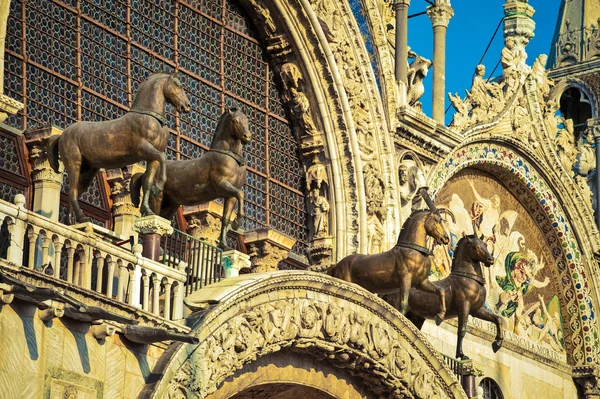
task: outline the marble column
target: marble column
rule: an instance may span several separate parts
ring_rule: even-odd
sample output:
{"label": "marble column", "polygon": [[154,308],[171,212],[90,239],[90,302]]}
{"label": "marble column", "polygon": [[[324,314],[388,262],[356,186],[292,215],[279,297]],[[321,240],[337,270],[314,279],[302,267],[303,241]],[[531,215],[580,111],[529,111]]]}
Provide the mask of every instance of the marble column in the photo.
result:
{"label": "marble column", "polygon": [[32,211],[48,218],[58,223],[62,177],[62,173],[56,173],[50,165],[46,153],[46,143],[48,138],[53,135],[59,135],[63,132],[55,127],[49,125],[28,130],[24,133],[29,151],[29,158],[32,168],[32,180],[34,184],[34,198]]}
{"label": "marble column", "polygon": [[402,82],[407,86],[408,58],[408,11],[410,4],[410,0],[395,0],[394,6],[396,13],[396,33],[395,40],[396,38],[395,47],[396,51],[395,58],[395,76],[397,82]]}
{"label": "marble column", "polygon": [[454,13],[449,0],[435,0],[434,5],[427,7],[427,12],[432,24],[434,36],[433,82],[432,117],[437,123],[444,124],[445,104],[445,75],[446,31],[450,20]]}

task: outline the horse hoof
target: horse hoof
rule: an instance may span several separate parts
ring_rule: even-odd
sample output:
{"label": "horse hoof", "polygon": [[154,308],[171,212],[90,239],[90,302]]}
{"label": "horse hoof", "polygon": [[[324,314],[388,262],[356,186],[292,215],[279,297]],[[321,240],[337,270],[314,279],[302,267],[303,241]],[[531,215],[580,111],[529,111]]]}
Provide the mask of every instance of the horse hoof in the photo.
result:
{"label": "horse hoof", "polygon": [[442,324],[443,320],[444,320],[442,315],[438,314],[434,317],[436,325],[439,326]]}
{"label": "horse hoof", "polygon": [[85,216],[81,218],[78,221],[78,223],[87,223],[91,222],[91,219],[88,217]]}
{"label": "horse hoof", "polygon": [[498,352],[502,346],[502,341],[496,341],[492,343],[492,348],[494,353]]}
{"label": "horse hoof", "polygon": [[458,353],[456,357],[456,358],[461,360],[462,361],[468,360],[471,359],[467,356],[463,354],[459,356]]}
{"label": "horse hoof", "polygon": [[147,209],[141,209],[140,212],[142,216],[143,217],[152,216],[156,214],[151,210],[149,208]]}
{"label": "horse hoof", "polygon": [[236,219],[237,220],[233,220],[230,225],[231,229],[236,230],[238,230],[240,227],[240,222]]}

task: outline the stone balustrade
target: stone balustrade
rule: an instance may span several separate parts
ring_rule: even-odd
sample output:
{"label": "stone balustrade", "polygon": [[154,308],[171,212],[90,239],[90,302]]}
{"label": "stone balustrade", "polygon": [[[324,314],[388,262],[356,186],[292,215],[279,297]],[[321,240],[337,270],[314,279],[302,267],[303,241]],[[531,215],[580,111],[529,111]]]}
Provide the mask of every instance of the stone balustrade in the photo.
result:
{"label": "stone balustrade", "polygon": [[13,204],[0,200],[0,257],[23,268],[31,269],[44,274],[135,307],[167,320],[177,320],[183,318],[183,305],[186,277],[185,269],[187,265],[183,261],[173,267],[142,257],[142,245],[134,245],[132,251],[112,243],[111,232],[88,223],[74,226],[65,226],[28,210],[24,207],[25,199],[23,195],[17,195]]}

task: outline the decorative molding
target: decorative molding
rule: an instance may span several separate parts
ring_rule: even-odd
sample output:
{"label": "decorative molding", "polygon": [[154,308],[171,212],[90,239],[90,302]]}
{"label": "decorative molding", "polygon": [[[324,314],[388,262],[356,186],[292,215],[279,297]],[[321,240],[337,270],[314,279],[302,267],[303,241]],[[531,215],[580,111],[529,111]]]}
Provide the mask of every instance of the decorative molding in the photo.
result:
{"label": "decorative molding", "polygon": [[256,229],[245,234],[245,243],[248,248],[248,252],[252,266],[252,272],[257,273],[271,272],[278,270],[278,263],[287,258],[289,252],[295,244],[295,239],[269,228]]}
{"label": "decorative molding", "polygon": [[0,123],[4,122],[8,117],[15,114],[24,108],[24,104],[3,94],[0,94]]}

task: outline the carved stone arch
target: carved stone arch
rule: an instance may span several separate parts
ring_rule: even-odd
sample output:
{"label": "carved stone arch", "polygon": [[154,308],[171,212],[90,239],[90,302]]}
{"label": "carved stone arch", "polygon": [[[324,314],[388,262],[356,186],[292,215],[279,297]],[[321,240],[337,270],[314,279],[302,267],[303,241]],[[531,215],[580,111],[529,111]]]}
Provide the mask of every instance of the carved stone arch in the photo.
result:
{"label": "carved stone arch", "polygon": [[[296,0],[288,2],[278,2],[270,0],[244,0],[245,8],[251,12],[255,21],[264,21],[267,14],[272,22],[259,26],[271,26],[276,28],[265,34],[269,55],[281,65],[287,62],[295,63],[303,75],[302,81],[307,85],[304,91],[310,103],[311,112],[324,144],[325,159],[331,178],[331,194],[330,203],[335,205],[331,234],[336,239],[334,260],[359,250],[367,251],[367,231],[369,191],[365,187],[363,175],[363,165],[375,165],[382,185],[394,189],[386,190],[381,206],[383,222],[390,225],[385,228],[386,239],[391,242],[395,239],[395,232],[389,233],[394,228],[395,202],[395,189],[393,147],[376,82],[360,32],[348,4],[326,0]],[[307,140],[301,144],[305,154],[309,154],[318,144]],[[371,142],[364,146],[364,136]]]}
{"label": "carved stone arch", "polygon": [[[225,280],[195,294],[187,299],[189,306],[197,310],[188,320],[195,323],[191,334],[199,338],[199,345],[173,344],[160,359],[155,371],[160,379],[145,387],[139,398],[181,397],[193,398],[220,398],[230,382],[240,381],[245,389],[253,385],[243,378],[245,373],[256,373],[256,365],[285,364],[292,369],[302,369],[307,356],[320,362],[338,378],[346,378],[365,392],[366,398],[466,398],[464,392],[441,356],[409,321],[381,299],[357,286],[347,284],[326,275],[308,272],[283,271],[259,275],[247,275]],[[297,378],[291,378],[291,382],[302,382],[305,378],[299,370]],[[313,381],[318,387],[331,394],[315,376]],[[266,382],[258,378],[257,386]]]}
{"label": "carved stone arch", "polygon": [[449,179],[463,169],[474,168],[490,171],[508,188],[515,187],[514,194],[529,212],[544,235],[556,261],[556,271],[560,274],[561,304],[565,305],[563,311],[567,311],[566,326],[571,335],[569,342],[568,361],[572,364],[591,364],[598,355],[598,329],[596,317],[598,298],[598,286],[595,270],[596,266],[590,244],[573,222],[572,206],[566,190],[558,190],[564,183],[557,182],[555,178],[545,173],[539,158],[536,160],[527,153],[518,149],[522,145],[518,141],[496,137],[491,141],[471,140],[451,152],[445,160],[438,165],[429,178],[431,191],[435,196]]}

